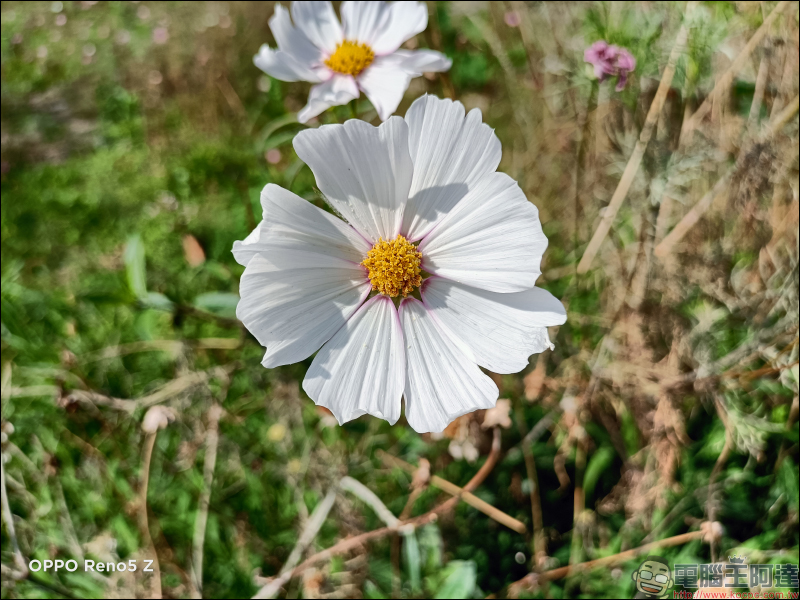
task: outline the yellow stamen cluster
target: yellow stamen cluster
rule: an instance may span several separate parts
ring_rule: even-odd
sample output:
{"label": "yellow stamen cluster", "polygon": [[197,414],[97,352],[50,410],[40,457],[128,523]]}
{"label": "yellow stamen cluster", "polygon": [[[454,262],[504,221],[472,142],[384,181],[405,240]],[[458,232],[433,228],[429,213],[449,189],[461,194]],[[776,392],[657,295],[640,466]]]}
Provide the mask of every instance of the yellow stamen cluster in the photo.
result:
{"label": "yellow stamen cluster", "polygon": [[405,297],[421,284],[420,266],[422,255],[413,244],[401,235],[391,242],[384,241],[381,237],[368,253],[366,259],[360,263],[368,269],[368,275],[374,290],[391,297],[396,297],[401,293]]}
{"label": "yellow stamen cluster", "polygon": [[352,41],[345,41],[341,43],[330,57],[324,62],[328,67],[336,72],[347,75],[357,76],[372,63],[375,57],[374,53],[368,45]]}

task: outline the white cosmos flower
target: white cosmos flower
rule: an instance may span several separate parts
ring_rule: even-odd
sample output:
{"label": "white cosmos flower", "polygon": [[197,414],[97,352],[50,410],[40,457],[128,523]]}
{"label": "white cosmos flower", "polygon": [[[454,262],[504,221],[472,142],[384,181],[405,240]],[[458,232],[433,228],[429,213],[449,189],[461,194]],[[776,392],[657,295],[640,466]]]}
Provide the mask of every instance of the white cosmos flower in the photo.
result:
{"label": "white cosmos flower", "polygon": [[262,192],[263,222],[243,241],[234,243],[234,258],[246,268],[241,281],[237,315],[267,351],[261,364],[268,368],[298,362],[318,351],[302,384],[310,398],[331,410],[340,424],[367,413],[396,423],[404,396],[407,422],[418,432],[442,431],[454,418],[477,409],[494,407],[499,394],[496,385],[479,367],[499,373],[518,372],[527,366],[529,355],[552,348],[545,327],[566,322],[564,306],[547,291],[534,287],[547,243],[535,208],[510,176],[495,171],[501,159],[501,144],[476,108],[466,115],[462,104],[425,95],[415,101],[404,118],[392,117],[377,128],[358,120],[303,131],[293,140],[296,153],[313,171],[319,189],[342,220],[277,185],[267,185]]}
{"label": "white cosmos flower", "polygon": [[384,121],[396,110],[411,80],[425,72],[440,72],[450,69],[451,61],[441,53],[429,50],[412,51],[399,49],[402,43],[426,29],[428,17],[426,4],[421,2],[344,1],[341,6],[342,23],[340,24],[330,2],[296,1],[291,4],[291,19],[287,9],[278,4],[269,23],[278,48],[262,45],[254,60],[256,66],[271,76],[284,81],[305,81],[313,83],[306,106],[298,114],[298,120],[303,123],[332,106],[346,104],[364,92]]}

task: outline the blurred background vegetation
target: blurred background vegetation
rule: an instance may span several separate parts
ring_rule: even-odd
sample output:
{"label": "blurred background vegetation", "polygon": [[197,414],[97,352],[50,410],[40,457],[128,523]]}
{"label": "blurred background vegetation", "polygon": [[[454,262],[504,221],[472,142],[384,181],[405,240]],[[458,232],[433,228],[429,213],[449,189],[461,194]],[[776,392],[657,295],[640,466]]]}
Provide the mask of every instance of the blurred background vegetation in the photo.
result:
{"label": "blurred background vegetation", "polygon": [[[270,37],[271,2],[65,2],[2,2],[2,597],[248,597],[258,592],[289,597],[633,597],[632,558],[623,556],[588,572],[553,570],[663,541],[656,551],[674,562],[707,563],[743,553],[750,562],[798,563],[798,10],[796,2],[429,2],[429,28],[407,45],[440,49],[454,60],[450,73],[414,80],[398,113],[425,91],[478,107],[504,144],[501,169],[511,175],[539,208],[549,242],[541,283],[568,306],[568,322],[550,333],[557,348],[534,358],[524,373],[494,377],[501,390],[499,409],[464,416],[437,437],[366,416],[340,427],[298,387],[311,361],[267,371],[259,365],[263,350],[233,318],[241,272],[230,251],[260,220],[259,191],[272,181],[322,206],[311,172],[291,150],[309,85],[272,80],[253,67],[252,56]],[[639,63],[623,92],[593,78],[582,51],[600,38],[629,49]],[[82,572],[83,561],[157,560],[158,574]],[[470,488],[489,508],[453,502],[431,475]],[[75,573],[27,572],[32,558],[80,561]],[[617,207],[609,205],[631,155],[643,157]],[[355,538],[435,509],[434,519]],[[308,125],[349,119],[352,107],[338,107]],[[362,97],[355,110],[376,123],[370,103]],[[596,257],[577,267],[597,234]]]}

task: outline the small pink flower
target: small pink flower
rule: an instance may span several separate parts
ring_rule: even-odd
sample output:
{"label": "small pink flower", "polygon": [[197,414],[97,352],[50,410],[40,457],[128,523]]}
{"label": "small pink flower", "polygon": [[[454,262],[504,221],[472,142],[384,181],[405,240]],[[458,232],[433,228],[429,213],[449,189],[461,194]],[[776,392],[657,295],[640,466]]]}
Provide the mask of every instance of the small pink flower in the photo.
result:
{"label": "small pink flower", "polygon": [[505,13],[504,17],[504,21],[507,26],[512,27],[519,27],[521,23],[521,17],[519,12],[513,10]]}
{"label": "small pink flower", "polygon": [[266,161],[270,164],[276,164],[280,163],[282,157],[281,152],[277,149],[270,149],[265,155]]}
{"label": "small pink flower", "polygon": [[628,50],[624,48],[619,48],[618,51],[617,61],[618,79],[616,91],[621,91],[626,86],[628,74],[634,71],[636,66],[636,60]]}
{"label": "small pink flower", "polygon": [[611,45],[603,40],[599,40],[586,49],[584,55],[584,61],[594,66],[594,75],[601,81],[613,76],[617,77],[616,91],[621,91],[626,86],[628,74],[635,70],[636,61],[632,54],[626,49]]}
{"label": "small pink flower", "polygon": [[167,27],[158,27],[153,30],[152,39],[155,44],[162,45],[166,43],[169,39],[169,33]]}

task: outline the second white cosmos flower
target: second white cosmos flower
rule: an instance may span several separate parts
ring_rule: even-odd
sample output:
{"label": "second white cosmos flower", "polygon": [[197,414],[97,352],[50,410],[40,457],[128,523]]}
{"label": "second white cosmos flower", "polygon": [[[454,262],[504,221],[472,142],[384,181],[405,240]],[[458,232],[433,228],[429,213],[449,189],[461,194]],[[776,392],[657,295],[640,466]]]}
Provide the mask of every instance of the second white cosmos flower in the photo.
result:
{"label": "second white cosmos flower", "polygon": [[298,362],[318,351],[303,383],[304,391],[319,405],[329,408],[341,424],[367,413],[396,423],[404,397],[407,422],[418,432],[441,431],[454,419],[473,410],[493,407],[499,395],[496,385],[479,367],[499,373],[514,373],[528,366],[528,356],[551,347],[546,327],[566,322],[563,305],[547,291],[534,287],[547,241],[534,206],[510,177],[495,171],[501,159],[501,144],[476,108],[466,115],[461,103],[424,96],[413,103],[405,118],[393,117],[377,128],[359,120],[302,131],[293,142],[298,155],[312,170],[322,194],[344,221],[279,186],[268,184],[262,192],[263,220],[246,240],[234,244],[235,259],[244,266],[237,316],[267,350],[262,365],[271,367]]}
{"label": "second white cosmos flower", "polygon": [[274,49],[264,44],[254,58],[255,65],[268,74],[283,81],[305,81],[313,83],[306,106],[298,114],[298,121],[303,123],[332,106],[346,104],[364,92],[374,106],[381,120],[386,120],[397,108],[412,78],[427,72],[440,72],[450,69],[451,61],[441,53],[431,50],[400,50],[402,43],[425,30],[429,18],[425,2],[407,1],[388,3],[381,1],[344,1],[341,5],[342,24],[337,18],[331,3],[326,1],[297,1],[291,3],[291,13],[279,4],[275,6],[275,12],[269,23],[278,48]]}

